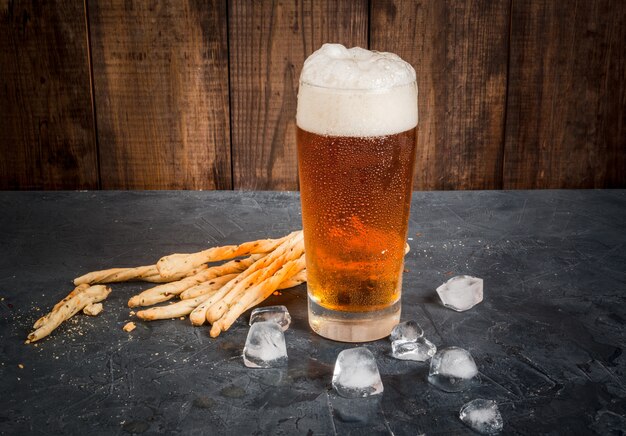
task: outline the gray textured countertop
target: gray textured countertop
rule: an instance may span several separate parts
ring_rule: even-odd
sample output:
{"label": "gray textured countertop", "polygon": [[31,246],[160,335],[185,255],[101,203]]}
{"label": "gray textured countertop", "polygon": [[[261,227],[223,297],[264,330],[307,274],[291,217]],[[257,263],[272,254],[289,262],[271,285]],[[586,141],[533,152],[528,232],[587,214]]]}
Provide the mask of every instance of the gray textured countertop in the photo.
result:
{"label": "gray textured countertop", "polygon": [[[297,193],[239,192],[0,192],[0,434],[125,434],[129,433],[232,434],[458,434],[470,431],[457,419],[460,406],[473,398],[497,399],[505,422],[505,434],[623,434],[626,430],[625,334],[626,300],[626,191],[415,192],[413,199],[403,295],[403,319],[417,319],[428,338],[440,347],[455,345],[470,349],[479,367],[481,384],[458,395],[442,392],[426,382],[428,364],[393,360],[387,339],[366,344],[376,355],[385,390],[379,401],[349,403],[336,398],[330,388],[334,360],[339,351],[351,346],[326,340],[312,333],[306,321],[306,289],[302,285],[266,302],[286,304],[294,320],[286,335],[290,366],[283,370],[253,370],[245,368],[240,357],[248,326],[243,318],[218,339],[210,339],[207,327],[193,328],[186,319],[137,323],[137,330],[126,334],[121,328],[130,318],[126,300],[149,284],[115,284],[102,314],[94,318],[78,315],[36,346],[23,344],[32,323],[72,289],[70,279],[93,269],[148,264],[169,253],[197,251],[208,246],[282,235],[301,226],[299,199]],[[485,301],[466,313],[455,313],[439,304],[434,289],[451,275],[471,274],[485,279]]]}

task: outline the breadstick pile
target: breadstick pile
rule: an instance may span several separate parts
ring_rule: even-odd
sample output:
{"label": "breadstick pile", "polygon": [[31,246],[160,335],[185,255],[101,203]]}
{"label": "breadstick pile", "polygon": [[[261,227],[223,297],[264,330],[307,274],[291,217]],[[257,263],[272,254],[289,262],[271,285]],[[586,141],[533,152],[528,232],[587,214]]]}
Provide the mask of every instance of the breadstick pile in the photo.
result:
{"label": "breadstick pile", "polygon": [[75,290],[53,307],[51,312],[38,320],[33,326],[34,331],[28,335],[26,343],[32,343],[48,335],[63,322],[82,310],[85,314],[96,315],[102,311],[101,301],[107,298],[112,289],[102,284],[137,280],[160,284],[130,298],[127,305],[132,308],[151,306],[178,297],[180,301],[137,311],[136,316],[145,321],[174,318],[188,315],[193,325],[199,326],[208,321],[211,325],[210,336],[216,337],[231,326],[242,313],[259,304],[277,290],[296,286],[306,281],[303,235],[300,230],[281,238],[252,241],[241,244],[217,247],[191,254],[174,254],[161,258],[155,265],[94,271],[74,279]]}
{"label": "breadstick pile", "polygon": [[[102,284],[137,280],[160,284],[131,297],[127,304],[131,308],[151,306],[179,297],[178,301],[137,311],[136,316],[145,321],[176,318],[188,315],[192,325],[201,326],[207,322],[211,324],[210,335],[214,337],[229,329],[241,314],[262,302],[277,290],[290,288],[307,281],[302,231],[295,231],[281,238],[252,241],[237,245],[214,247],[197,253],[187,254],[171,254],[160,259],[156,264],[131,268],[117,268],[91,272],[74,279],[75,290],[53,307],[51,312],[38,320],[33,326],[34,331],[28,335],[26,343],[32,343],[48,335],[63,322],[82,310],[86,315],[97,316],[103,309],[101,302],[107,298],[112,289]],[[129,331],[134,328],[134,323],[128,323],[124,330]],[[407,243],[405,253],[410,249]]]}

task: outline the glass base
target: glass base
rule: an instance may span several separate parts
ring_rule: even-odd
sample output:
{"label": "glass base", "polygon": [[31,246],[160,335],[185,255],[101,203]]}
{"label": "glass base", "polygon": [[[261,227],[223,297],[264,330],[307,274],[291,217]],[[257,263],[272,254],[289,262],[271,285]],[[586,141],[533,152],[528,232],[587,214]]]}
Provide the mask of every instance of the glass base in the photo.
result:
{"label": "glass base", "polygon": [[337,341],[355,343],[373,341],[388,336],[395,325],[400,322],[401,304],[399,300],[391,306],[382,310],[370,312],[345,312],[326,309],[314,301],[308,296],[308,312],[309,324],[314,331],[321,336]]}

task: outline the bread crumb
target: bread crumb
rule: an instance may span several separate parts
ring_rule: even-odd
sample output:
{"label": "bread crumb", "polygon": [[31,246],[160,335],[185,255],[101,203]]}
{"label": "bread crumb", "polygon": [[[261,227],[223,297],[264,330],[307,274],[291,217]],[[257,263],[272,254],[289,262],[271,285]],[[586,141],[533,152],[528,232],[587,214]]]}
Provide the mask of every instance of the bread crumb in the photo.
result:
{"label": "bread crumb", "polygon": [[134,310],[133,312],[132,309],[129,313],[129,316],[134,316],[136,314]]}
{"label": "bread crumb", "polygon": [[182,316],[181,315],[180,320],[184,320],[185,318],[186,317]]}
{"label": "bread crumb", "polygon": [[95,303],[87,306],[83,309],[83,313],[90,316],[96,316],[102,312],[103,308],[103,307],[102,303]]}
{"label": "bread crumb", "polygon": [[24,367],[24,365],[20,363],[19,365],[18,363],[18,367],[21,369],[25,368]]}
{"label": "bread crumb", "polygon": [[123,330],[126,332],[130,332],[136,328],[136,326],[134,322],[128,322],[128,323],[124,325]]}
{"label": "bread crumb", "polygon": [[274,291],[273,294],[274,296],[278,296],[283,295],[278,291]]}

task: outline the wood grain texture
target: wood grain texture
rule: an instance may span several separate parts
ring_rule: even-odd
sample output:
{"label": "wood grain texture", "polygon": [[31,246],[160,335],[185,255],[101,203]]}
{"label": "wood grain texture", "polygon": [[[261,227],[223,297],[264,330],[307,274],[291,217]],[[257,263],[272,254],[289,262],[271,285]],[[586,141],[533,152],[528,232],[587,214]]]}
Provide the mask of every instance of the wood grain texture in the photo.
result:
{"label": "wood grain texture", "polygon": [[581,188],[622,187],[626,185],[626,9],[622,1],[601,0],[558,2],[547,0],[513,0],[512,17],[512,37],[504,170],[504,189],[549,188]]}
{"label": "wood grain texture", "polygon": [[298,80],[304,60],[325,42],[338,42],[348,46],[367,46],[367,29],[368,17],[367,0],[351,1],[320,0],[296,1],[265,1],[231,0],[229,4],[229,38],[230,46],[231,114],[234,185],[236,189],[261,189],[294,190],[298,188],[297,162],[295,139],[295,121]]}
{"label": "wood grain texture", "polygon": [[295,138],[295,116],[298,79],[304,59],[326,41],[396,52],[416,67],[419,88],[420,124],[415,189],[626,188],[626,2],[615,0],[466,0],[319,0],[160,0],[70,0],[66,1],[0,0],[0,189],[243,189],[298,190]]}
{"label": "wood grain texture", "polygon": [[228,189],[232,188],[230,158],[226,1],[207,1],[201,0],[169,1],[114,0],[109,2],[89,1],[88,9],[90,22],[95,95],[102,187],[106,189]]}
{"label": "wood grain texture", "polygon": [[83,0],[40,2],[26,1],[0,2],[0,189],[94,189],[98,187],[97,157],[94,138],[85,14]]}
{"label": "wood grain texture", "polygon": [[509,24],[509,1],[456,1],[428,0],[413,2],[398,0],[379,0],[371,2],[370,49],[395,52],[415,67],[419,91],[419,128],[417,162],[413,188],[418,190],[477,189],[497,189],[501,187],[502,148],[506,89]]}

